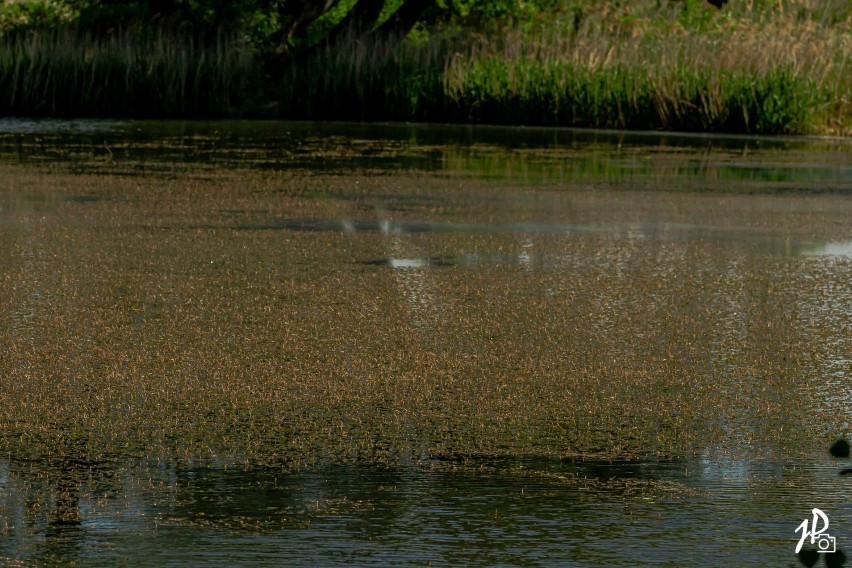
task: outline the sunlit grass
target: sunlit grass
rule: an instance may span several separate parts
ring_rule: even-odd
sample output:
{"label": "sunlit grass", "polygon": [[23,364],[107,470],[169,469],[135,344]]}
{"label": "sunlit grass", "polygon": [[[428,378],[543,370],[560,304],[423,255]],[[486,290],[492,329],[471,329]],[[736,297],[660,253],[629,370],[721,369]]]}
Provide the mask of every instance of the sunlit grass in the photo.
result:
{"label": "sunlit grass", "polygon": [[780,133],[803,132],[841,132],[849,127],[851,83],[849,69],[851,48],[849,20],[828,25],[810,18],[789,17],[783,10],[766,9],[742,14],[720,13],[708,7],[703,21],[671,20],[667,26],[653,14],[633,15],[628,7],[618,11],[586,11],[573,27],[569,22],[552,23],[496,40],[486,39],[476,50],[455,56],[445,74],[446,95],[474,121],[549,124],[626,128],[660,128],[681,130]]}
{"label": "sunlit grass", "polygon": [[403,119],[641,129],[662,129],[754,133],[846,133],[850,127],[852,81],[849,64],[852,47],[849,14],[830,2],[793,4],[780,8],[767,4],[740,6],[721,12],[701,3],[686,9],[664,3],[662,9],[643,2],[623,8],[587,6],[555,14],[552,20],[505,34],[450,40],[437,36],[401,45],[379,41],[326,47],[292,66],[279,85],[280,114],[288,118]]}
{"label": "sunlit grass", "polygon": [[0,112],[18,115],[140,116],[186,117],[263,116],[297,119],[410,120],[779,134],[848,134],[852,128],[852,14],[847,5],[829,0],[770,2],[737,2],[719,11],[702,2],[652,2],[648,0],[627,5],[578,3],[508,28],[470,35],[453,29],[417,30],[408,41],[344,38],[297,55],[278,73],[268,73],[257,50],[232,35],[201,43],[186,35],[167,32],[116,32],[99,39],[67,31],[22,33],[0,39]]}

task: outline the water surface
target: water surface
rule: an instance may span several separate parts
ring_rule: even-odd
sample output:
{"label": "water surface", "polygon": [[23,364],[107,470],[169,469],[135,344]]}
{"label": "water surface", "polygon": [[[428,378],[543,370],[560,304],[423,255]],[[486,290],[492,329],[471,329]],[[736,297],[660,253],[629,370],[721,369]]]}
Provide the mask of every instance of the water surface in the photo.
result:
{"label": "water surface", "polygon": [[815,506],[827,511],[839,547],[852,552],[849,484],[825,450],[835,437],[849,433],[852,359],[852,162],[846,141],[432,126],[264,123],[45,122],[3,120],[0,128],[0,407],[0,556],[12,562],[103,564],[380,564],[477,563],[577,565],[794,565],[795,529]]}

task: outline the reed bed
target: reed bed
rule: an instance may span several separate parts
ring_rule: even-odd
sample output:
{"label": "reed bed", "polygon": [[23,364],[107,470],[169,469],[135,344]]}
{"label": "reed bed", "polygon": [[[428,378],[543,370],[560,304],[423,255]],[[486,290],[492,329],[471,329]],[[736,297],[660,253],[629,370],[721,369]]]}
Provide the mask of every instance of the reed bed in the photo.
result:
{"label": "reed bed", "polygon": [[510,33],[451,39],[437,37],[418,45],[381,42],[332,45],[291,67],[279,85],[280,115],[290,118],[381,119],[438,120],[460,122],[781,134],[798,133],[847,134],[852,126],[852,82],[849,64],[852,51],[850,12],[830,1],[772,3],[740,2],[723,14],[708,6],[639,2],[621,9],[607,3],[558,12],[550,22],[521,27]]}
{"label": "reed bed", "polygon": [[852,86],[849,70],[851,44],[847,23],[829,28],[811,19],[799,22],[775,13],[767,22],[749,22],[744,19],[729,19],[703,32],[691,31],[677,21],[665,29],[649,18],[618,19],[606,14],[586,18],[587,24],[579,28],[556,24],[540,28],[534,34],[518,33],[495,42],[487,40],[471,52],[455,56],[445,72],[445,92],[457,109],[472,121],[545,124],[641,129],[652,128],[703,131],[779,133],[848,131]]}
{"label": "reed bed", "polygon": [[277,85],[276,97],[278,114],[286,118],[382,120],[446,120],[450,117],[445,108],[448,100],[444,91],[444,75],[452,45],[448,40],[436,39],[422,45],[384,40],[361,42],[342,41],[311,54],[289,67]]}
{"label": "reed bed", "polygon": [[204,43],[181,34],[120,32],[101,39],[69,32],[32,33],[4,38],[0,47],[0,113],[23,115],[148,116],[222,117],[259,115],[289,119],[407,120],[780,134],[809,133],[845,135],[852,132],[852,10],[832,0],[793,0],[785,2],[734,2],[722,12],[698,2],[638,2],[627,5],[577,3],[548,15],[546,21],[517,24],[507,32],[474,34],[450,28],[417,34],[401,42],[388,37],[355,41],[351,38],[303,52],[275,74],[267,74],[259,50],[230,34]]}
{"label": "reed bed", "polygon": [[99,38],[66,30],[37,33],[5,38],[0,42],[0,113],[16,115],[56,116],[163,117],[202,117],[240,115],[259,102],[255,98],[263,78],[262,66],[253,50],[246,44],[224,35],[211,42],[203,43],[190,36],[167,32],[141,34],[127,31]]}

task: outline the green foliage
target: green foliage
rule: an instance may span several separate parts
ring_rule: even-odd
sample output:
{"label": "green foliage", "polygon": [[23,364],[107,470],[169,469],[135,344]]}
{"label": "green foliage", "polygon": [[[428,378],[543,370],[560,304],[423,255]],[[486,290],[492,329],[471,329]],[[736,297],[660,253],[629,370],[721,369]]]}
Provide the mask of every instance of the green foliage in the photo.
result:
{"label": "green foliage", "polygon": [[0,33],[18,33],[35,29],[48,29],[57,27],[71,21],[74,15],[73,11],[66,5],[52,0],[17,2],[12,3],[6,2],[0,3]]}
{"label": "green foliage", "polygon": [[497,0],[493,1],[471,0],[437,0],[437,10],[432,12],[433,20],[439,21],[445,26],[456,26],[460,28],[482,32],[495,33],[507,28],[517,27],[526,29],[539,23],[545,17],[565,10],[566,5],[577,3],[564,0]]}
{"label": "green foliage", "polygon": [[787,69],[777,69],[756,77],[740,76],[731,80],[730,90],[726,95],[730,109],[731,126],[742,126],[745,131],[750,132],[789,134],[806,130],[816,110],[825,105],[828,94],[820,90],[819,86],[811,81],[796,77],[794,73]]}
{"label": "green foliage", "polygon": [[[754,133],[846,132],[852,125],[848,33],[852,11],[832,0],[802,3],[755,0],[752,10],[731,2],[721,12],[701,0],[647,0],[595,3],[572,0],[501,0],[497,2],[441,0],[403,43],[375,36],[349,38],[339,43],[319,41],[356,1],[343,1],[296,36],[273,41],[279,23],[271,14],[276,2],[256,0],[237,4],[216,0],[164,0],[148,3],[119,0],[73,0],[77,26],[47,33],[32,25],[27,33],[5,34],[0,55],[0,111],[15,114],[72,114],[126,116],[223,116],[267,114],[289,118],[377,120],[423,120]],[[403,0],[388,0],[380,18],[387,18]],[[270,60],[283,65],[271,74]],[[846,13],[848,20],[826,26]],[[222,31],[225,21],[234,31]]]}
{"label": "green foliage", "polygon": [[704,0],[682,0],[678,20],[684,28],[696,31],[705,31],[712,27],[717,11],[717,10]]}
{"label": "green foliage", "polygon": [[142,2],[135,0],[70,0],[69,4],[76,10],[76,16],[73,23],[75,28],[89,34],[100,35],[115,30],[135,28],[151,31],[162,29],[190,29],[199,37],[205,34],[214,35],[223,31],[227,33],[236,33],[254,29],[263,24],[272,24],[268,13],[262,13],[260,1],[228,2],[222,0],[160,0],[156,2]]}
{"label": "green foliage", "polygon": [[308,26],[305,39],[303,44],[310,45],[316,44],[323,39],[346,15],[352,8],[356,4],[357,0],[339,0],[330,10],[318,18]]}
{"label": "green foliage", "polygon": [[466,116],[457,117],[477,122],[639,129],[657,128],[674,130],[767,133],[788,133],[805,131],[828,95],[813,82],[799,78],[788,70],[776,70],[756,75],[725,70],[701,69],[679,66],[653,78],[645,69],[623,65],[592,69],[570,62],[543,63],[532,59],[509,61],[494,56],[484,59],[457,63],[446,74],[446,92],[454,108],[465,109]]}

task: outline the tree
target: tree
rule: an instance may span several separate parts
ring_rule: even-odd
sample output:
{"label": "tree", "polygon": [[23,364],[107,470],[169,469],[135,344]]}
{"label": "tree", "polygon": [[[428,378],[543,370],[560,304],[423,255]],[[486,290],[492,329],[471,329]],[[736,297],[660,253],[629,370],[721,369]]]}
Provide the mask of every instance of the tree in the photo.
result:
{"label": "tree", "polygon": [[[78,12],[77,25],[89,33],[108,33],[111,29],[155,26],[190,30],[199,37],[213,37],[223,31],[246,33],[267,61],[270,73],[274,75],[295,58],[306,55],[317,48],[365,40],[370,36],[392,41],[399,40],[407,34],[429,9],[437,5],[436,0],[356,0],[347,11],[340,8],[352,3],[344,0],[251,0],[240,2],[224,0],[154,0],[146,3],[136,0],[66,0],[66,4]],[[325,18],[322,34],[317,38],[315,34],[320,18]],[[327,21],[332,10],[342,14],[338,21]],[[388,16],[380,21],[382,14]]]}
{"label": "tree", "polygon": [[[379,35],[385,38],[400,38],[405,36],[421,18],[427,10],[436,4],[436,0],[405,0],[393,3],[399,5],[386,21],[380,23],[379,19],[387,4],[387,0],[357,0],[353,6],[319,43],[323,44],[338,43],[345,41],[361,41],[371,35]],[[305,36],[308,27],[341,3],[340,0],[281,0],[269,2],[274,11],[278,26],[272,38],[275,51],[279,53],[291,53]]]}

